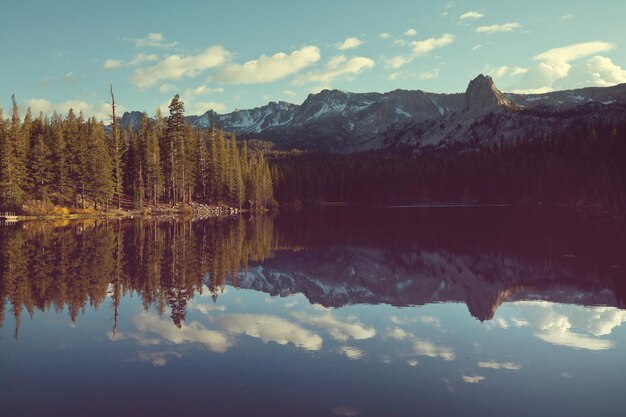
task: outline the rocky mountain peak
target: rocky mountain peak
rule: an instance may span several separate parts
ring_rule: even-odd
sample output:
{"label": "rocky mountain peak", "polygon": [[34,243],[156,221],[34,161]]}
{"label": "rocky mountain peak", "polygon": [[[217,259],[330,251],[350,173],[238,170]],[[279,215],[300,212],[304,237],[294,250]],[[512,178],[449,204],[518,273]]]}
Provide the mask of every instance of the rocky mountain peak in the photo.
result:
{"label": "rocky mountain peak", "polygon": [[119,122],[121,126],[125,128],[129,127],[133,130],[138,130],[140,126],[142,117],[143,117],[143,112],[137,111],[131,111],[129,112],[125,112],[121,118]]}
{"label": "rocky mountain peak", "polygon": [[514,103],[507,99],[504,95],[496,86],[493,80],[490,76],[485,76],[481,74],[470,82],[465,93],[465,102],[463,110],[464,113],[471,113],[475,114],[492,111],[500,107],[514,107]]}

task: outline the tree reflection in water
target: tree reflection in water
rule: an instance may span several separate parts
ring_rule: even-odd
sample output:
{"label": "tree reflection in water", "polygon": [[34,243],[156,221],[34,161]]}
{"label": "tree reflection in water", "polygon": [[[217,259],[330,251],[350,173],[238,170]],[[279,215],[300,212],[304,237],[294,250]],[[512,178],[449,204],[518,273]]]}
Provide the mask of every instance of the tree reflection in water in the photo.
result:
{"label": "tree reflection in water", "polygon": [[0,227],[0,327],[8,308],[15,317],[15,338],[25,309],[31,317],[35,310],[67,310],[73,322],[87,308],[98,309],[109,298],[112,305],[115,334],[121,298],[130,293],[140,295],[145,310],[154,309],[161,315],[170,312],[173,323],[180,328],[185,319],[187,303],[207,286],[215,302],[226,284],[253,288],[273,295],[301,292],[312,302],[333,306],[356,303],[386,303],[394,305],[410,305],[447,301],[466,302],[472,315],[482,320],[491,319],[497,307],[505,300],[541,299],[625,307],[625,295],[621,260],[626,259],[623,229],[587,221],[571,214],[499,209],[452,209],[462,211],[411,209],[340,209],[335,209],[244,218],[152,220],[144,219],[124,220],[96,219],[69,221],[36,221]]}

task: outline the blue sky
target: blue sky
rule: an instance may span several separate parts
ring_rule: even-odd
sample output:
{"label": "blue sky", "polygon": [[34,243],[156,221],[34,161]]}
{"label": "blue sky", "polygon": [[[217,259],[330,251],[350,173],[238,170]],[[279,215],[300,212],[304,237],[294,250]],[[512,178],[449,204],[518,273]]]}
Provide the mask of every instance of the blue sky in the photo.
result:
{"label": "blue sky", "polygon": [[620,1],[445,1],[259,1],[155,1],[151,2],[95,1],[1,1],[0,36],[3,51],[0,82],[0,105],[6,109],[14,93],[21,107],[47,112],[82,108],[86,113],[105,116],[109,82],[113,83],[121,109],[153,112],[158,107],[163,107],[178,92],[186,104],[187,114],[200,114],[211,108],[221,113],[263,105],[272,100],[300,103],[311,93],[328,87],[357,92],[388,91],[398,88],[436,92],[464,92],[469,80],[479,73],[490,74],[503,91],[538,92],[595,85],[603,86],[626,82],[626,2]]}

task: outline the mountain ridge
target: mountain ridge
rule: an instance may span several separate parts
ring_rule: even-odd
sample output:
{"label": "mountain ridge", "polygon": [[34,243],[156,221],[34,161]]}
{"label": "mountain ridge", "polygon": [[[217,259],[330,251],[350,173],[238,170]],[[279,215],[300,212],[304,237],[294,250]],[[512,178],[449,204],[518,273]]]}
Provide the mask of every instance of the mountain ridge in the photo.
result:
{"label": "mountain ridge", "polygon": [[[209,110],[200,116],[187,116],[186,121],[196,128],[208,128],[213,122],[219,128],[236,133],[238,137],[246,139],[256,138],[271,141],[284,148],[298,148],[346,153],[375,149],[401,147],[443,146],[461,142],[486,142],[498,140],[512,140],[533,135],[547,135],[566,129],[574,121],[568,115],[573,111],[582,111],[589,104],[601,106],[591,112],[609,124],[621,118],[622,108],[626,106],[626,83],[610,87],[589,87],[538,94],[522,94],[501,92],[491,77],[481,74],[469,82],[465,93],[433,93],[416,90],[397,89],[384,93],[357,93],[325,89],[316,94],[309,94],[301,105],[281,101],[250,109],[243,109],[224,114]],[[140,112],[126,112],[121,119],[121,126],[137,128],[141,116]],[[481,129],[485,118],[489,119],[489,129]],[[607,112],[607,107],[618,110]]]}

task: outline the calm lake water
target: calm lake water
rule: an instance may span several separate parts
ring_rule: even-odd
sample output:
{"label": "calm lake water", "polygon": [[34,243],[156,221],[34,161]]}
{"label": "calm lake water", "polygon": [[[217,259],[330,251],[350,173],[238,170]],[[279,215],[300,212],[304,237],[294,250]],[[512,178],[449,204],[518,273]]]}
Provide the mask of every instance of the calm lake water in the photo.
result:
{"label": "calm lake water", "polygon": [[586,219],[567,211],[508,208],[329,208],[318,211],[238,219],[29,222],[0,226],[0,415],[5,416],[427,416],[431,415],[506,416],[626,416],[626,240],[623,226]]}

